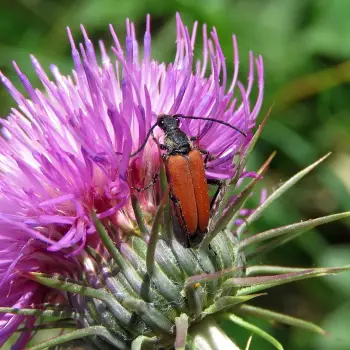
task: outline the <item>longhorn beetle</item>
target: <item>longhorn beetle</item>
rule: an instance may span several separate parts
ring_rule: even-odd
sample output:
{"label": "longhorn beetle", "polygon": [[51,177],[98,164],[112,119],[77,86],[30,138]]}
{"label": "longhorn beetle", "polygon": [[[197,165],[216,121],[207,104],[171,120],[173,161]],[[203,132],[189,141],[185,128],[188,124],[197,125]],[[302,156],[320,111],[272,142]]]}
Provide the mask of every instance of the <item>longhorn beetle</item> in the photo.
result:
{"label": "longhorn beetle", "polygon": [[[195,138],[191,138],[179,128],[180,123],[180,119],[189,119],[210,121],[225,125],[235,130],[246,137],[245,133],[234,126],[226,122],[211,118],[177,115],[162,115],[158,116],[156,123],[150,128],[143,143],[130,157],[133,157],[143,150],[151,134],[153,137],[153,131],[157,126],[164,131],[164,144],[159,144],[160,149],[167,152],[163,155],[170,195],[177,220],[185,234],[186,245],[189,246],[192,239],[205,234],[208,225],[210,214],[210,200],[207,187],[207,184],[219,184],[218,180],[207,180],[205,174],[205,165],[208,159],[209,153],[194,146],[192,142]],[[154,184],[159,174],[159,169],[152,182],[147,186],[142,189],[133,188],[140,192],[148,188]],[[206,159],[201,158],[203,153]]]}

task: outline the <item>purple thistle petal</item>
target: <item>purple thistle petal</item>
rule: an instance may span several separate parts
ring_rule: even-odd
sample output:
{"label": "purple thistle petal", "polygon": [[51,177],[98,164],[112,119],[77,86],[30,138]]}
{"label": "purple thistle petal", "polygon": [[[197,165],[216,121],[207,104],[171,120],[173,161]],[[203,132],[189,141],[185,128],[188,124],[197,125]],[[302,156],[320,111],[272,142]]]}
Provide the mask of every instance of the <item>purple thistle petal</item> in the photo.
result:
{"label": "purple thistle petal", "polygon": [[[53,255],[47,252],[44,245],[37,240],[33,239],[27,240],[24,236],[19,234],[8,236],[7,231],[3,231],[3,227],[1,225],[0,238],[0,253],[1,257],[0,264],[0,306],[18,308],[30,308],[36,305],[43,303],[50,294],[47,288],[23,277],[21,273],[38,271],[45,272],[51,272],[74,271],[74,264],[64,259],[62,255],[57,254]],[[4,313],[0,315],[0,346],[2,346],[7,340],[17,329],[21,325],[29,327],[35,322],[35,318],[26,316]],[[32,335],[31,331],[26,331],[21,334],[12,349],[23,349]]]}
{"label": "purple thistle petal", "polygon": [[[113,41],[112,55],[109,55],[102,41],[97,42],[103,62],[99,65],[96,52],[85,28],[81,26],[83,43],[75,42],[69,27],[67,33],[71,48],[74,69],[71,76],[63,76],[55,65],[50,66],[51,76],[46,73],[36,58],[31,54],[30,61],[45,91],[36,90],[15,62],[14,68],[28,97],[24,96],[0,71],[0,80],[18,105],[17,109],[11,109],[7,120],[0,120],[2,126],[0,144],[0,305],[25,308],[41,303],[50,294],[47,288],[25,278],[21,273],[38,271],[50,273],[68,271],[70,276],[74,274],[75,264],[86,244],[98,240],[93,220],[93,212],[100,219],[108,219],[121,230],[131,230],[135,219],[130,200],[131,186],[143,187],[152,181],[161,161],[159,149],[151,136],[146,146],[135,158],[130,159],[130,154],[140,147],[159,114],[181,113],[185,115],[213,118],[230,123],[248,134],[247,138],[222,124],[200,120],[182,120],[181,127],[188,135],[199,137],[195,144],[211,154],[206,172],[207,178],[226,179],[235,175],[236,169],[232,161],[236,153],[247,148],[262,104],[264,83],[262,58],[249,53],[249,71],[246,86],[238,81],[239,60],[236,36],[232,37],[234,55],[232,80],[228,77],[225,58],[215,27],[208,37],[206,24],[202,29],[203,51],[201,60],[193,60],[198,26],[196,21],[191,32],[176,14],[176,54],[173,62],[168,64],[155,61],[151,55],[151,22],[148,14],[143,42],[143,53],[139,54],[139,45],[136,39],[134,24],[127,19],[125,45],[124,49],[112,26],[110,30]],[[0,316],[0,346],[4,343],[21,324],[32,325],[35,318],[7,314]],[[143,210],[154,216],[159,202],[159,184],[137,195]],[[23,348],[32,334],[24,331],[13,348]],[[255,81],[259,90],[255,104],[249,100]],[[162,131],[155,127],[154,138],[161,143],[164,138]],[[256,175],[244,172],[240,178]]]}
{"label": "purple thistle petal", "polygon": [[[19,337],[16,342],[12,347],[11,349],[14,350],[19,350],[24,349],[26,345],[31,338],[32,336],[31,331],[27,330],[28,331],[22,331]],[[24,327],[28,329],[32,328],[35,324],[36,320],[35,317],[28,317],[24,322]]]}

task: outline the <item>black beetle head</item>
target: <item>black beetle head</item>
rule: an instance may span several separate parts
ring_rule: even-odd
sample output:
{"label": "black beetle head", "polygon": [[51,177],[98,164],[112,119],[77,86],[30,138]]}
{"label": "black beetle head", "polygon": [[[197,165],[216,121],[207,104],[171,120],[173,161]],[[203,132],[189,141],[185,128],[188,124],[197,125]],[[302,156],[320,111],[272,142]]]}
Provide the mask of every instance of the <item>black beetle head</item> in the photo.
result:
{"label": "black beetle head", "polygon": [[177,118],[177,115],[160,115],[158,118],[157,125],[165,132],[176,129],[178,129],[180,124],[180,120],[178,116]]}

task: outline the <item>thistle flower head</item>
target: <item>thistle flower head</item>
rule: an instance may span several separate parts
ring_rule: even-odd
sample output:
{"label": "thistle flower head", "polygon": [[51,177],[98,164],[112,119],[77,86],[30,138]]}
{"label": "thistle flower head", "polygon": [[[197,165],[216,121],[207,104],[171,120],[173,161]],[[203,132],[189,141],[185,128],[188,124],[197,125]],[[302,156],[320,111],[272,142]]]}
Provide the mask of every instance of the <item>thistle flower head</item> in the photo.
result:
{"label": "thistle flower head", "polygon": [[[147,346],[183,349],[186,343],[216,347],[235,346],[216,324],[217,317],[224,317],[258,333],[276,345],[277,341],[238,317],[238,313],[255,313],[262,317],[268,314],[244,303],[258,296],[257,292],[272,286],[303,278],[341,271],[343,269],[325,269],[247,268],[244,249],[273,238],[273,245],[280,244],[286,234],[347,216],[345,213],[271,230],[245,239],[242,234],[251,223],[259,217],[268,205],[312,169],[316,163],[297,175],[266,199],[264,194],[257,210],[245,210],[245,202],[266,169],[271,158],[257,172],[246,171],[247,160],[263,127],[253,132],[263,99],[263,58],[249,55],[250,68],[246,85],[238,80],[239,59],[236,38],[232,37],[234,54],[233,77],[228,77],[225,58],[215,28],[209,34],[203,25],[203,55],[200,60],[194,61],[197,22],[191,32],[177,15],[176,30],[176,57],[171,65],[152,60],[151,47],[150,19],[148,15],[142,53],[140,55],[134,24],[127,20],[125,45],[121,45],[119,38],[111,25],[113,44],[110,54],[101,40],[98,55],[83,26],[83,43],[77,44],[68,28],[74,67],[71,76],[63,76],[57,66],[51,66],[51,77],[47,75],[35,57],[31,56],[32,63],[45,91],[35,89],[18,66],[14,65],[27,96],[22,95],[1,72],[1,80],[18,105],[2,123],[2,137],[0,141],[0,311],[4,313],[0,321],[0,346],[21,326],[25,327],[14,348],[21,349],[39,327],[79,328],[74,331],[37,345],[39,349],[80,338],[100,348],[111,346],[118,349],[139,348]],[[224,183],[213,203],[206,235],[197,248],[187,248],[173,236],[177,218],[170,209],[159,144],[164,143],[164,132],[155,124],[161,114],[182,116],[179,127],[193,142],[193,147],[207,151],[206,178],[220,180]],[[274,318],[296,326],[302,324],[274,312]],[[253,102],[250,98],[253,86],[257,86],[257,99]],[[303,328],[321,332],[317,327],[305,322]],[[253,178],[247,186],[242,187],[243,178]],[[57,316],[54,321],[47,323],[44,316]],[[272,247],[267,243],[260,248],[261,253]],[[268,271],[275,275],[251,277]],[[152,182],[159,170],[161,181]],[[216,332],[213,340],[209,331],[214,327]],[[63,326],[60,319],[70,320]]]}

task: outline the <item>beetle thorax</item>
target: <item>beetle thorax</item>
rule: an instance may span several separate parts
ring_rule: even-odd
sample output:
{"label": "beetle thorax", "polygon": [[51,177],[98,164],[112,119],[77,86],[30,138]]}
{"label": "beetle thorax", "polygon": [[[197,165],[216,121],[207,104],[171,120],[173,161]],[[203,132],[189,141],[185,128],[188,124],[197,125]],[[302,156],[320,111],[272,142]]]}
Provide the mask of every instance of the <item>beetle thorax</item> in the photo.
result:
{"label": "beetle thorax", "polygon": [[168,152],[169,155],[174,154],[188,154],[191,150],[192,149],[190,141],[187,135],[179,129],[171,129],[173,130],[169,130],[165,133],[165,137],[164,141],[166,146],[167,146]]}

